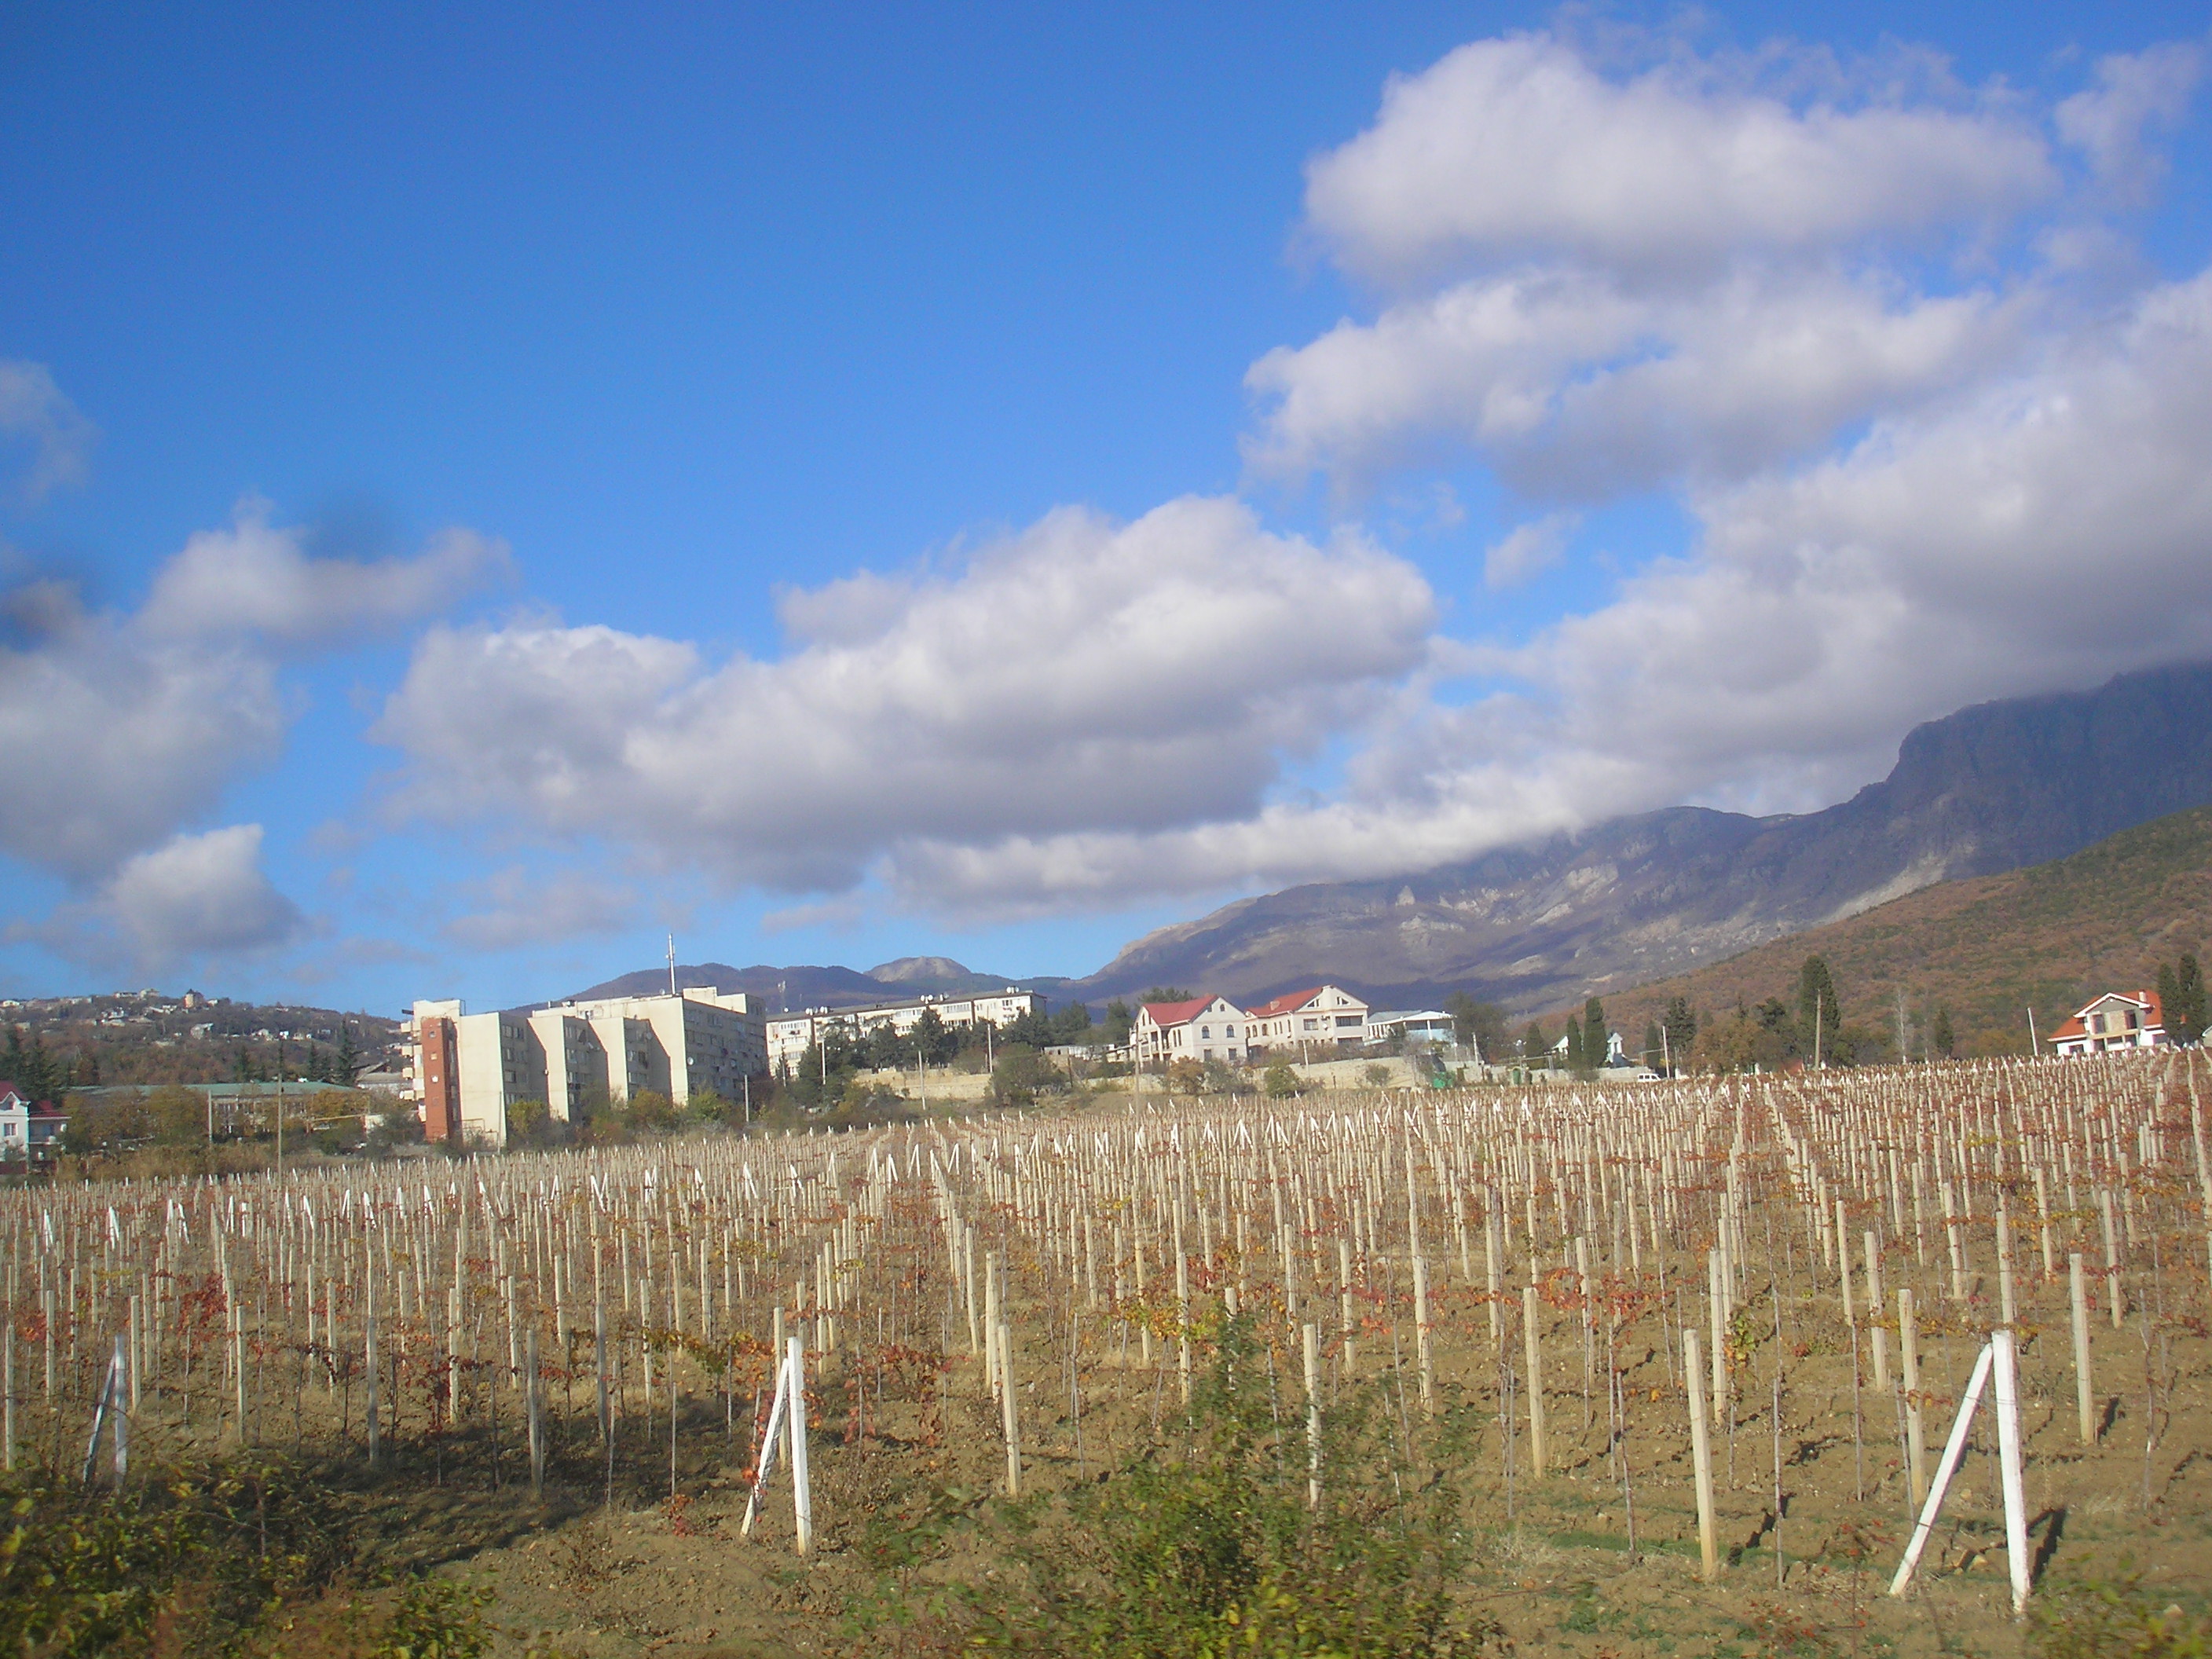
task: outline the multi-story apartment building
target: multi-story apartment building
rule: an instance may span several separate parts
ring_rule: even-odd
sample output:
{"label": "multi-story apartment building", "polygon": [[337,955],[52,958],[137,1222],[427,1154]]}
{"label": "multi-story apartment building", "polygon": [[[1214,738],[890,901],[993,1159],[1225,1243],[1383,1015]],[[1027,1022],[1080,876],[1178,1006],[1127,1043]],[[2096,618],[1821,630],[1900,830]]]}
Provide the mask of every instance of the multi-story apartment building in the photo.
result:
{"label": "multi-story apartment building", "polygon": [[924,998],[908,1002],[831,1010],[816,1009],[777,1017],[767,1022],[767,1047],[772,1069],[794,1063],[830,1029],[836,1028],[854,1035],[868,1033],[886,1026],[902,1036],[912,1030],[927,1010],[933,1009],[947,1028],[988,1023],[1001,1030],[1025,1014],[1044,1012],[1045,1000],[1037,994],[1010,987],[1001,993],[954,999]]}
{"label": "multi-story apartment building", "polygon": [[749,1078],[768,1068],[763,1022],[744,994],[695,987],[676,993],[555,1005],[540,1009],[468,1014],[459,1000],[418,1001],[404,1030],[409,1083],[429,1139],[505,1146],[509,1108],[522,1101],[543,1101],[556,1120],[573,1121],[601,1104],[622,1102],[643,1091],[660,1091],[679,1103],[706,1091],[738,1099]]}

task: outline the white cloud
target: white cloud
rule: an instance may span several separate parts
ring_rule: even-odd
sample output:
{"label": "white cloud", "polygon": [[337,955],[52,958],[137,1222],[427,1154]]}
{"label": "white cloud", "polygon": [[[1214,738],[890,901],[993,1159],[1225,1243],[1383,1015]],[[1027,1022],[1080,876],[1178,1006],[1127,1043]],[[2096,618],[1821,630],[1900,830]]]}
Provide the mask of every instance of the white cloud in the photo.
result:
{"label": "white cloud", "polygon": [[473,951],[502,951],[620,931],[635,920],[639,895],[629,885],[605,882],[580,871],[565,870],[539,877],[512,866],[467,887],[468,895],[488,907],[454,917],[441,928],[441,935],[453,944]]}
{"label": "white cloud", "polygon": [[1633,295],[1612,279],[1574,270],[1533,270],[1458,284],[1434,296],[1393,307],[1370,325],[1345,322],[1304,348],[1277,348],[1252,366],[1247,385],[1272,402],[1246,455],[1262,471],[1291,475],[1324,466],[1346,486],[1450,443],[1477,448],[1508,483],[1531,496],[1587,500],[1690,477],[1731,478],[1816,447],[1849,424],[1946,389],[2013,347],[2021,307],[1984,292],[1950,297],[1911,296],[1872,275],[1741,270],[1698,291]]}
{"label": "white cloud", "polygon": [[309,926],[298,908],[273,886],[261,866],[264,827],[252,823],[175,836],[156,848],[129,857],[90,899],[61,905],[42,922],[10,924],[7,938],[35,940],[76,961],[102,966],[128,964],[149,973],[216,957],[231,957],[281,948],[305,937]]}
{"label": "white cloud", "polygon": [[249,634],[286,646],[327,642],[387,629],[450,610],[487,581],[509,574],[513,562],[504,544],[459,528],[440,532],[416,558],[368,562],[311,556],[302,530],[270,524],[270,503],[250,498],[240,503],[229,528],[196,532],[158,574],[137,621],[149,637],[209,640]]}
{"label": "white cloud", "polygon": [[135,945],[140,959],[153,963],[202,955],[229,954],[267,949],[294,941],[304,930],[305,920],[294,904],[276,890],[260,867],[263,826],[245,823],[194,835],[179,835],[163,846],[126,860],[106,889],[101,905]]}
{"label": "white cloud", "polygon": [[433,630],[375,729],[409,757],[399,806],[441,817],[507,816],[558,835],[605,835],[738,881],[799,890],[843,888],[904,848],[1111,828],[1142,833],[1251,812],[1289,755],[1306,752],[1380,705],[1386,686],[1419,665],[1436,611],[1430,588],[1412,567],[1348,533],[1323,546],[1264,532],[1237,501],[1185,498],[1122,526],[1078,509],[1060,510],[946,573],[862,580],[783,600],[795,647],[775,662],[740,657],[709,668],[690,645],[587,626]]}
{"label": "white cloud", "polygon": [[1371,128],[1309,166],[1306,212],[1312,228],[1347,270],[1394,282],[1424,281],[1455,265],[1494,266],[1536,257],[1647,275],[1719,267],[1746,253],[1820,254],[1875,237],[1948,234],[1963,221],[2001,220],[2053,191],[2057,182],[2039,133],[2002,100],[1900,97],[1884,64],[1863,88],[1841,85],[1833,97],[1791,99],[1764,89],[1747,68],[1680,53],[1632,76],[1610,80],[1569,41],[1535,32],[1469,43],[1418,75],[1393,78]]}
{"label": "white cloud", "polygon": [[2084,152],[2102,185],[2119,192],[2123,206],[2141,201],[2148,184],[2162,169],[2162,159],[2145,147],[2146,129],[2168,130],[2179,123],[2203,72],[2204,52],[2197,42],[2168,42],[2138,53],[2110,55],[2098,61],[2095,85],[2060,102],[2054,115],[2062,138]]}
{"label": "white cloud", "polygon": [[244,769],[273,761],[280,750],[289,709],[268,659],[236,644],[147,639],[124,617],[83,614],[69,592],[49,584],[35,587],[40,629],[27,644],[0,646],[0,851],[81,882],[106,874],[125,856],[162,842],[180,824],[212,808],[226,784]]}
{"label": "white cloud", "polygon": [[17,489],[24,501],[35,502],[56,487],[82,483],[88,474],[91,453],[98,435],[95,429],[59,389],[46,367],[27,362],[0,360],[0,438],[27,444],[32,453]]}
{"label": "white cloud", "polygon": [[1572,514],[1552,514],[1519,525],[1487,550],[1484,560],[1485,584],[1494,589],[1510,587],[1530,580],[1560,561],[1577,521]]}

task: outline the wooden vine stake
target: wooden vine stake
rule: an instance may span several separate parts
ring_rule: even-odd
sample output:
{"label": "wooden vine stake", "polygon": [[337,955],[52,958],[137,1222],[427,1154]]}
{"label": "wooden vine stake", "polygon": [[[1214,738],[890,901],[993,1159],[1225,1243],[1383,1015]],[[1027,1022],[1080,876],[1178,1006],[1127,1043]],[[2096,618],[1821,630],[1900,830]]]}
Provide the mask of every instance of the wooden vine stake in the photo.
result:
{"label": "wooden vine stake", "polygon": [[1717,1577],[1719,1567],[1713,1492],[1712,1465],[1698,1338],[1695,1330],[1684,1329],[1683,1337],[1694,1470],[1702,1577],[1709,1583]]}
{"label": "wooden vine stake", "polygon": [[1999,1458],[2011,1592],[2015,1617],[2024,1617],[2032,1586],[2027,1540],[2014,1333],[2002,1328],[1995,1331],[1978,1358],[1926,1502],[1889,1591],[1899,1596],[1908,1589],[1966,1446],[1973,1416],[1985,1387],[1994,1376],[1994,1407],[1998,1420]]}
{"label": "wooden vine stake", "polygon": [[2071,1321],[2080,1438],[2085,1446],[2094,1445],[2097,1438],[2088,1318],[2083,1257],[2080,1251],[2069,1253],[2069,1284]]}
{"label": "wooden vine stake", "polygon": [[812,1529],[805,1413],[803,1347],[799,1336],[787,1337],[784,1358],[778,1370],[776,1390],[757,1459],[756,1476],[740,1528],[740,1536],[749,1537],[760,1510],[761,1501],[772,1474],[779,1441],[787,1441],[793,1470],[796,1548],[802,1558],[811,1552]]}

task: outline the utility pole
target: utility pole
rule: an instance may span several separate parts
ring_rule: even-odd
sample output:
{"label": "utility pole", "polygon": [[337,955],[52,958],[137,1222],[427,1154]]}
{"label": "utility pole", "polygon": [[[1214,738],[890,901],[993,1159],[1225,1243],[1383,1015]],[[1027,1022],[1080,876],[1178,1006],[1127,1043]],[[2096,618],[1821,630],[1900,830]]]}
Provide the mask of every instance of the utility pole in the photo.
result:
{"label": "utility pole", "polygon": [[676,957],[673,945],[672,932],[668,935],[667,955],[670,979],[670,994],[674,995],[678,994]]}

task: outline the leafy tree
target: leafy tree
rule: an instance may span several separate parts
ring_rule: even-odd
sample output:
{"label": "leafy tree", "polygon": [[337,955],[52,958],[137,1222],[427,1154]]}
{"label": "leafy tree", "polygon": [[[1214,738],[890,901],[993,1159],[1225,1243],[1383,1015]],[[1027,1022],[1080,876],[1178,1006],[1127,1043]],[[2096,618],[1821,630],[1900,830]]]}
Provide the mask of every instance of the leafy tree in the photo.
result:
{"label": "leafy tree", "polygon": [[1294,1097],[1298,1091],[1298,1083],[1296,1074],[1289,1063],[1279,1060],[1266,1067],[1263,1082],[1264,1093],[1270,1098],[1280,1099]]}
{"label": "leafy tree", "polygon": [[1526,1027],[1521,1041],[1521,1050],[1522,1060],[1530,1064],[1535,1064],[1546,1052],[1547,1044],[1547,1036],[1540,1021],[1532,1019]]}
{"label": "leafy tree", "polygon": [[1601,1000],[1594,996],[1586,1002],[1583,1022],[1583,1044],[1582,1064],[1587,1069],[1595,1070],[1603,1067],[1609,1053],[1608,1028]]}
{"label": "leafy tree", "polygon": [[1455,1039],[1463,1047],[1472,1043],[1486,1061],[1495,1063],[1503,1056],[1509,1043],[1505,1011],[1496,1004],[1477,1000],[1463,991],[1453,993],[1445,1001],[1445,1011],[1452,1016]]}
{"label": "leafy tree", "polygon": [[1103,1026],[1103,1040],[1108,1045],[1118,1047],[1126,1044],[1133,1024],[1134,1011],[1127,1002],[1118,998],[1108,1002]]}
{"label": "leafy tree", "polygon": [[1660,1028],[1656,1020],[1650,1020],[1647,1024],[1644,1035],[1639,1058],[1644,1065],[1656,1066],[1661,1063],[1663,1046]]}
{"label": "leafy tree", "polygon": [[1184,988],[1170,985],[1156,985],[1145,990],[1139,996],[1139,1004],[1170,1003],[1192,1000],[1197,994]]}
{"label": "leafy tree", "polygon": [[1060,1079],[1048,1058],[1029,1044],[1012,1042],[999,1048],[991,1080],[991,1097],[1001,1106],[1024,1106],[1033,1103],[1039,1093],[1056,1085]]}
{"label": "leafy tree", "polygon": [[937,1008],[932,1006],[925,1008],[906,1041],[921,1050],[928,1064],[937,1066],[949,1064],[959,1048],[959,1038],[947,1027]]}

